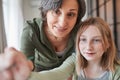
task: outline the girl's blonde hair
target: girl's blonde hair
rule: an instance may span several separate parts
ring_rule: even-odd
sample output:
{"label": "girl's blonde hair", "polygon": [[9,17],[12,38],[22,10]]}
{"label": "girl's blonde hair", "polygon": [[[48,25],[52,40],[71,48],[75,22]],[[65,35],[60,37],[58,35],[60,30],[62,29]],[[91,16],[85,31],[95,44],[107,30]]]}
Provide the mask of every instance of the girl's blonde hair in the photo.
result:
{"label": "girl's blonde hair", "polygon": [[119,64],[116,52],[116,49],[112,35],[112,33],[110,29],[108,24],[102,19],[98,17],[94,18],[90,18],[81,23],[80,28],[78,31],[76,39],[76,53],[77,51],[76,60],[76,68],[78,76],[80,74],[80,70],[85,68],[86,66],[87,68],[88,63],[86,59],[81,55],[79,47],[79,43],[81,34],[91,25],[92,25],[98,28],[102,36],[102,42],[104,51],[105,51],[102,57],[101,63],[99,64],[103,67],[102,68],[107,70],[114,71],[114,64]]}

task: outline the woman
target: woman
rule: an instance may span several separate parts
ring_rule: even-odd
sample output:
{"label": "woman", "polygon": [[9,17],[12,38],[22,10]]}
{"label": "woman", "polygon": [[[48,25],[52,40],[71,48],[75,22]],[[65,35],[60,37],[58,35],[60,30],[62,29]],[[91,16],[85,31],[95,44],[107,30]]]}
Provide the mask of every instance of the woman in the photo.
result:
{"label": "woman", "polygon": [[21,51],[26,55],[28,59],[32,61],[33,65],[32,64],[34,71],[39,71],[52,69],[61,65],[65,59],[71,55],[74,51],[74,39],[77,31],[79,27],[78,25],[81,23],[81,20],[85,13],[86,8],[84,0],[41,0],[40,10],[41,14],[41,18],[36,18],[32,21],[27,21],[27,22],[24,29],[23,30],[21,40]]}

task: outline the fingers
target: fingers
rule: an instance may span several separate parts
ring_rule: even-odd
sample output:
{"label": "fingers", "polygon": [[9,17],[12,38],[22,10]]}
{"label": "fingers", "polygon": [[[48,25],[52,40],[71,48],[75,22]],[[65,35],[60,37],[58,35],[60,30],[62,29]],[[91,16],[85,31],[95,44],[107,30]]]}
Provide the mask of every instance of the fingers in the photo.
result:
{"label": "fingers", "polygon": [[11,58],[14,60],[14,66],[12,68],[12,72],[14,76],[14,80],[27,80],[28,76],[29,77],[31,70],[32,66],[31,68],[31,62],[27,60],[27,59],[23,53],[19,51],[14,48],[7,48],[6,50],[6,54],[11,54],[15,56],[11,56],[15,58]]}
{"label": "fingers", "polygon": [[11,47],[6,47],[4,51],[5,54],[9,55],[9,54],[13,56],[13,54],[14,56],[16,52],[18,52],[15,48]]}
{"label": "fingers", "polygon": [[7,70],[9,69],[5,70],[2,72],[0,72],[0,80],[14,80],[13,77],[11,70]]}
{"label": "fingers", "polygon": [[4,54],[0,54],[0,80],[27,80],[28,76],[29,77],[32,67],[32,63],[29,61],[27,59],[24,54],[14,48],[10,47],[11,48],[6,48],[4,52]]}
{"label": "fingers", "polygon": [[35,68],[34,67],[32,61],[28,60],[28,65],[31,71]]}
{"label": "fingers", "polygon": [[11,48],[6,48],[3,54],[0,54],[0,80],[13,80],[13,75],[11,69],[14,63],[14,60],[15,54],[12,54],[14,53],[10,51],[15,49]]}
{"label": "fingers", "polygon": [[[16,57],[15,62],[16,60],[15,65],[12,69],[14,77],[15,80],[27,80],[27,79],[29,76],[31,71],[30,68],[28,60],[24,59],[23,57],[19,55],[19,58],[17,58]],[[18,75],[18,73],[19,73],[19,74]]]}
{"label": "fingers", "polygon": [[10,57],[16,57],[14,56],[18,57],[18,55],[21,56],[26,59],[25,55],[21,52],[12,47],[8,47],[10,48],[5,48],[5,54],[10,55],[12,56]]}
{"label": "fingers", "polygon": [[17,55],[18,52],[17,51],[15,48],[9,47],[11,48],[6,48],[3,54],[0,54],[0,71],[6,69],[7,69],[13,65],[14,65],[14,59]]}
{"label": "fingers", "polygon": [[5,69],[9,69],[7,68],[11,67],[12,64],[13,66],[13,62],[14,63],[12,58],[14,58],[10,55],[1,54],[0,57],[0,71],[4,70]]}

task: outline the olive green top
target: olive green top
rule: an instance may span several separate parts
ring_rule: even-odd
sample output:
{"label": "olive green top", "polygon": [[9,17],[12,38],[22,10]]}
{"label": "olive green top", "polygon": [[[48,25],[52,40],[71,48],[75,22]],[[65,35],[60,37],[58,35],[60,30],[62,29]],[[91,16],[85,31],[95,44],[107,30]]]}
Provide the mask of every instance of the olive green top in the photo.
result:
{"label": "olive green top", "polygon": [[74,49],[74,41],[76,33],[76,31],[74,31],[78,29],[73,29],[75,30],[73,31],[72,32],[68,42],[67,46],[64,52],[62,53],[65,55],[61,55],[63,56],[59,58],[55,51],[54,50],[51,44],[46,36],[46,35],[43,29],[44,25],[43,27],[43,23],[42,19],[38,18],[36,18],[31,21],[27,21],[23,30],[21,38],[21,46],[20,50],[27,56],[27,58],[33,61],[35,68],[37,71],[46,70],[47,70],[60,66],[66,58],[70,56],[75,50]]}

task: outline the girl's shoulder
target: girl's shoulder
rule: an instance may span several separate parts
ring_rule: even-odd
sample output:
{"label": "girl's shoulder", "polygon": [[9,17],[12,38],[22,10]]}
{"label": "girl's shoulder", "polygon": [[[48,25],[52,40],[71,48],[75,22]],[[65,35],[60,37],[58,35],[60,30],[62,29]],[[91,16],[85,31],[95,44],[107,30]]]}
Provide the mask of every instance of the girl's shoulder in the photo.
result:
{"label": "girl's shoulder", "polygon": [[[115,64],[115,71],[114,72],[111,72],[111,75],[110,76],[112,78],[112,80],[120,80],[120,64]],[[111,79],[110,80],[111,80]]]}
{"label": "girl's shoulder", "polygon": [[116,72],[120,72],[120,64],[116,64],[115,67],[115,72],[118,71]]}

